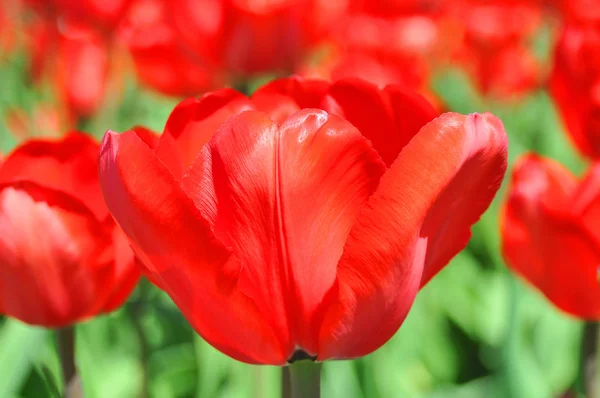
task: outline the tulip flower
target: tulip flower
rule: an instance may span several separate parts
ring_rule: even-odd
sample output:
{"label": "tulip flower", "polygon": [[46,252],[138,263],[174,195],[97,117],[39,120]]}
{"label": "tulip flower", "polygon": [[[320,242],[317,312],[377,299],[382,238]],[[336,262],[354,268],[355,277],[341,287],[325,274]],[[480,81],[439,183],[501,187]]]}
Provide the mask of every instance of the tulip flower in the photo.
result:
{"label": "tulip flower", "polygon": [[347,77],[359,77],[384,86],[388,84],[402,84],[416,90],[425,91],[429,82],[430,66],[439,55],[441,43],[440,37],[443,33],[440,24],[432,17],[425,15],[418,15],[385,19],[362,13],[358,13],[341,19],[332,30],[332,37],[327,47],[318,49],[321,54],[316,61],[311,59],[299,68],[299,74],[336,80]]}
{"label": "tulip flower", "polygon": [[161,0],[137,0],[130,9],[120,28],[119,37],[126,45],[133,59],[137,77],[144,84],[167,95],[193,95],[224,84],[225,75],[218,59],[214,57],[218,43],[217,32],[211,26],[220,20],[220,8],[196,5],[202,9],[202,16],[213,23],[209,24],[186,24],[187,29],[195,34],[191,35],[198,39],[203,46],[191,47],[177,29],[175,16],[182,15],[191,18],[199,12],[179,10],[171,19],[167,1]]}
{"label": "tulip flower", "polygon": [[155,149],[147,145],[133,131],[105,134],[100,157],[100,181],[109,210],[126,233],[147,274],[171,296],[196,331],[213,346],[235,359],[249,363],[281,365],[308,357],[318,361],[365,356],[382,345],[396,332],[406,316],[420,287],[427,283],[469,240],[470,228],[488,206],[500,185],[506,166],[506,136],[501,122],[491,114],[462,115],[449,113],[437,117],[431,106],[421,96],[392,85],[382,89],[360,80],[344,80],[333,83],[292,78],[271,82],[249,98],[229,89],[211,92],[199,99],[186,99],[175,108]]}
{"label": "tulip flower", "polygon": [[130,50],[141,82],[167,95],[193,95],[222,86],[225,81],[234,81],[266,73],[294,71],[312,44],[321,40],[332,21],[344,12],[345,6],[322,0],[272,0],[266,1],[226,0],[135,0],[120,29],[120,36]]}
{"label": "tulip flower", "polygon": [[99,145],[83,133],[72,133],[60,140],[29,140],[10,153],[0,166],[0,313],[30,324],[48,327],[65,327],[115,309],[123,304],[139,279],[139,271],[134,262],[133,254],[122,232],[113,221],[103,200],[97,175],[97,160]]}
{"label": "tulip flower", "polygon": [[595,159],[600,157],[600,59],[598,55],[600,50],[600,29],[593,25],[570,25],[565,27],[555,49],[554,60],[554,68],[550,77],[550,91],[566,126],[566,130],[576,146],[584,155]]}
{"label": "tulip flower", "polygon": [[532,154],[521,158],[515,166],[509,191],[502,217],[502,251],[509,267],[546,296],[557,308],[576,317],[589,320],[600,320],[600,290],[598,286],[598,266],[600,262],[600,232],[598,221],[600,213],[600,167],[596,166],[581,181],[558,163]]}
{"label": "tulip flower", "polygon": [[37,0],[28,0],[32,13],[24,29],[26,38],[26,50],[30,57],[31,76],[36,83],[46,78],[51,82],[57,98],[68,111],[71,125],[75,125],[78,119],[92,117],[103,104],[106,96],[111,92],[109,84],[121,71],[122,51],[114,36],[115,25],[128,7],[129,0],[110,0],[106,1],[88,0],[81,1],[57,0],[50,2],[41,2]]}
{"label": "tulip flower", "polygon": [[508,99],[526,94],[540,85],[543,70],[530,49],[530,43],[542,25],[542,8],[539,3],[510,0],[477,1],[467,0],[448,10],[452,17],[461,24],[463,38],[462,43],[454,54],[455,62],[461,66],[474,78],[474,82],[483,94],[490,94],[501,98]]}

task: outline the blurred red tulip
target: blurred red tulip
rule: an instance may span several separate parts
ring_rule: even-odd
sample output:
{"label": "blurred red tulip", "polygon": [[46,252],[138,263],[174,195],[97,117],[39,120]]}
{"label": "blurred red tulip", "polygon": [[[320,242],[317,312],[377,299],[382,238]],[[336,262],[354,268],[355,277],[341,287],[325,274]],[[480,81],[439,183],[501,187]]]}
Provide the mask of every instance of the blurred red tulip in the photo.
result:
{"label": "blurred red tulip", "polygon": [[0,167],[0,313],[16,318],[27,323],[49,327],[63,327],[115,309],[123,304],[139,279],[139,269],[135,267],[133,255],[122,232],[113,221],[103,200],[98,180],[97,160],[99,145],[83,133],[71,133],[60,141],[30,140],[11,153]]}
{"label": "blurred red tulip", "polygon": [[533,2],[525,2],[514,0],[495,0],[483,2],[476,0],[466,0],[453,7],[448,6],[448,13],[463,25],[463,42],[454,55],[455,61],[465,69],[473,79],[480,91],[484,94],[506,99],[525,94],[539,86],[543,75],[543,69],[535,58],[530,48],[530,42],[542,25],[542,6]]}
{"label": "blurred red tulip", "polygon": [[[333,31],[331,40],[335,45],[337,52],[337,63],[331,63],[332,75],[337,75],[346,68],[345,77],[350,75],[347,70],[349,66],[353,74],[357,73],[356,77],[365,77],[371,81],[389,84],[399,82],[412,88],[423,89],[429,82],[430,66],[441,43],[440,37],[441,33],[439,23],[427,16],[413,16],[402,18],[385,19],[364,14],[357,14],[344,17]],[[380,65],[375,70],[374,65]]]}
{"label": "blurred red tulip", "polygon": [[[455,48],[451,24],[438,9],[423,7],[421,13],[405,14],[389,13],[385,15],[379,13],[371,7],[371,2],[360,3],[356,0],[346,14],[331,22],[327,43],[315,48],[313,57],[307,59],[296,71],[300,76],[336,80],[349,77],[358,77],[382,86],[389,84],[400,84],[418,91],[429,98],[435,99],[429,88],[433,69],[448,60],[452,48]],[[421,2],[398,2],[400,6]],[[423,13],[424,9],[431,13]]]}
{"label": "blurred red tulip", "polygon": [[536,87],[540,87],[543,74],[543,70],[540,64],[533,56],[530,50],[520,45],[506,47],[498,51],[484,56],[476,51],[469,53],[464,53],[462,63],[468,71],[471,71],[481,92],[502,99],[518,98],[530,92]]}
{"label": "blurred red tulip", "polygon": [[36,13],[30,16],[25,28],[26,38],[26,48],[31,60],[31,73],[34,80],[49,79],[61,103],[68,110],[71,121],[92,116],[102,105],[107,94],[110,77],[115,77],[120,56],[113,32],[117,14],[121,17],[130,0],[110,0],[101,3],[107,8],[100,9],[101,2],[90,0],[79,2],[56,0],[49,2],[27,1]]}
{"label": "blurred red tulip", "polygon": [[103,102],[106,90],[109,70],[109,45],[97,32],[84,25],[64,27],[60,33],[57,51],[54,55],[57,69],[56,76],[58,86],[62,98],[67,107],[77,116],[88,117],[92,115],[99,109]]}
{"label": "blurred red tulip", "polygon": [[550,90],[570,136],[580,151],[585,155],[592,158],[600,158],[600,26],[588,25],[570,25],[565,27],[555,49],[554,62],[554,68],[550,78]]}
{"label": "blurred red tulip", "polygon": [[342,15],[344,7],[338,8],[321,0],[278,0],[260,1],[238,0],[136,0],[122,26],[121,35],[131,50],[140,79],[144,83],[157,90],[169,95],[191,95],[222,86],[225,79],[232,81],[263,73],[293,71],[306,54],[309,46],[321,39],[331,22],[325,18]]}
{"label": "blurred red tulip", "polygon": [[561,19],[567,23],[596,22],[600,22],[600,0],[548,0],[549,5],[555,8],[558,12]]}
{"label": "blurred red tulip", "polygon": [[600,290],[598,286],[598,269],[600,262],[600,164],[580,182],[560,164],[531,154],[521,158],[515,166],[501,222],[503,254],[511,268],[539,290],[558,308],[581,319],[600,320]]}
{"label": "blurred red tulip", "polygon": [[230,89],[208,93],[200,99],[187,99],[175,108],[154,151],[133,132],[106,134],[100,156],[100,181],[109,209],[124,230],[149,275],[171,296],[198,333],[219,350],[243,362],[281,365],[306,356],[322,360],[363,356],[378,348],[394,334],[406,316],[419,289],[468,243],[470,228],[488,206],[500,184],[506,165],[506,137],[501,122],[490,114],[466,116],[448,113],[436,118],[433,109],[421,96],[391,85],[383,89],[357,79],[330,83],[293,78],[275,81],[259,89],[250,99]]}
{"label": "blurred red tulip", "polygon": [[[196,6],[171,15],[168,11],[168,3],[163,0],[139,0],[133,6],[121,27],[120,37],[127,45],[133,58],[138,78],[143,83],[167,95],[193,95],[224,84],[225,76],[222,68],[214,57],[216,49],[214,47],[218,42],[213,29],[204,25],[188,24],[188,30],[194,33],[194,39],[198,41],[198,47],[194,47],[185,40],[186,36],[180,35],[173,21],[167,18],[171,16],[178,22],[178,17],[184,15],[188,18],[193,18],[201,8]],[[217,10],[215,15],[206,19],[213,23],[219,19]],[[214,10],[210,7],[205,9],[202,14]]]}

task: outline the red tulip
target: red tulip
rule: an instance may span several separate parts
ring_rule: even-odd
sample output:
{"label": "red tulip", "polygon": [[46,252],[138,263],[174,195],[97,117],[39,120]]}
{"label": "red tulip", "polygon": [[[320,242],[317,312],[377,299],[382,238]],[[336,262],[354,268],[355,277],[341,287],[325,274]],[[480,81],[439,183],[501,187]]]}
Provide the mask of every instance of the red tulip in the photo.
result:
{"label": "red tulip", "polygon": [[598,286],[598,267],[600,263],[600,218],[600,167],[596,166],[583,180],[579,180],[558,163],[532,155],[526,155],[518,162],[513,171],[512,180],[502,218],[502,249],[508,265],[528,282],[538,289],[558,308],[574,316],[585,319],[600,319],[600,290]]}
{"label": "red tulip", "polygon": [[424,89],[429,82],[430,66],[439,49],[441,29],[436,20],[424,15],[399,18],[384,19],[363,14],[357,14],[342,19],[335,28],[332,40],[334,51],[329,57],[322,57],[322,62],[318,63],[314,69],[324,77],[331,77],[335,80],[344,77],[360,77],[376,83],[387,84],[399,83],[418,90]]}
{"label": "red tulip", "polygon": [[467,0],[454,7],[449,7],[449,12],[463,27],[463,42],[454,55],[456,61],[467,70],[482,93],[508,99],[525,94],[538,87],[542,77],[542,68],[532,54],[530,42],[541,26],[542,20],[542,8],[540,4],[513,0],[495,0],[486,2]]}
{"label": "red tulip", "polygon": [[553,6],[560,13],[560,17],[568,23],[591,22],[596,22],[600,21],[600,0],[548,0],[549,5]]}
{"label": "red tulip", "polygon": [[224,353],[244,362],[281,365],[306,356],[320,360],[363,356],[378,348],[396,332],[411,306],[417,291],[468,243],[471,226],[489,204],[499,186],[506,166],[506,137],[501,122],[491,114],[465,116],[447,113],[435,119],[433,109],[422,97],[393,86],[382,89],[362,81],[348,80],[332,83],[287,78],[269,84],[249,98],[230,90],[221,90],[181,102],[174,110],[154,151],[132,132],[106,134],[100,156],[100,181],[109,209],[126,234],[149,275],[170,295],[199,334]]}
{"label": "red tulip", "polygon": [[[188,29],[194,33],[194,37],[203,44],[204,48],[194,48],[188,45],[184,36],[180,35],[173,23],[169,18],[168,3],[161,0],[140,0],[135,3],[121,27],[120,36],[127,46],[133,58],[138,78],[143,83],[165,94],[172,95],[193,95],[224,84],[225,76],[219,63],[218,59],[212,58],[215,52],[214,45],[218,44],[218,39],[209,28],[199,27],[193,24],[188,24]],[[206,16],[214,9],[203,7],[202,16],[212,21],[219,19],[218,10],[215,10],[216,15]],[[197,14],[199,7],[186,11],[181,10],[173,16],[184,15],[190,18],[196,14],[189,16],[193,9]]]}
{"label": "red tulip", "polygon": [[133,255],[122,232],[113,221],[103,200],[97,176],[97,160],[99,145],[83,133],[71,133],[60,141],[30,140],[11,153],[0,166],[0,313],[16,318],[27,323],[49,327],[63,327],[115,309],[126,300],[139,278],[139,270],[135,267]]}
{"label": "red tulip", "polygon": [[107,94],[112,71],[120,58],[117,45],[113,36],[114,26],[118,11],[120,16],[129,0],[112,0],[104,1],[105,11],[110,12],[111,16],[105,15],[100,11],[94,13],[92,5],[101,6],[99,1],[96,5],[96,0],[85,0],[77,3],[70,0],[54,0],[50,3],[28,0],[33,12],[29,17],[30,22],[25,26],[26,38],[26,49],[30,57],[31,73],[34,80],[39,81],[46,78],[51,82],[57,98],[63,107],[67,109],[73,125],[80,118],[92,117],[102,105]]}
{"label": "red tulip", "polygon": [[550,90],[570,136],[580,151],[585,155],[592,158],[600,158],[600,28],[593,25],[568,25],[563,31],[555,50],[554,61],[554,68],[550,78]]}
{"label": "red tulip", "polygon": [[109,70],[109,46],[98,33],[83,25],[81,26],[71,26],[62,30],[57,45],[55,62],[57,62],[56,82],[62,99],[67,106],[75,115],[87,117],[93,115],[100,107],[105,96]]}
{"label": "red tulip", "polygon": [[258,74],[293,71],[314,42],[321,40],[334,19],[343,13],[346,7],[333,5],[323,0],[275,0],[263,1],[229,0],[137,0],[122,26],[121,35],[131,51],[141,82],[168,95],[190,95],[222,86],[225,79],[241,79]]}

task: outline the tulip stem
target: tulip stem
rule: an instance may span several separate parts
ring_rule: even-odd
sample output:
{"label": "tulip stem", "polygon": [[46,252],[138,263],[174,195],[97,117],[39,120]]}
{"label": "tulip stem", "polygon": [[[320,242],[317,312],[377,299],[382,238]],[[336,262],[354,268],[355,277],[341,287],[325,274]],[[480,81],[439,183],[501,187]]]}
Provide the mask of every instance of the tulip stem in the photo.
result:
{"label": "tulip stem", "polygon": [[286,395],[283,392],[282,396],[288,396],[292,398],[320,398],[320,382],[321,364],[305,360],[301,360],[289,366],[289,376],[290,394]]}
{"label": "tulip stem", "polygon": [[130,302],[127,306],[130,313],[131,319],[137,339],[139,343],[140,351],[140,356],[142,375],[142,388],[138,398],[146,398],[150,396],[149,387],[149,372],[148,365],[150,353],[150,349],[143,325],[143,320],[146,310],[148,298],[148,288],[150,287],[144,279],[138,284],[139,300]]}
{"label": "tulip stem", "polygon": [[288,366],[284,366],[286,367],[281,367],[281,398],[291,398],[291,384],[290,367]]}
{"label": "tulip stem", "polygon": [[59,356],[62,369],[64,384],[64,396],[67,398],[74,398],[83,397],[83,393],[81,383],[76,371],[75,356],[75,330],[73,326],[68,327],[57,330],[57,343]]}
{"label": "tulip stem", "polygon": [[598,322],[589,321],[585,323],[583,333],[581,348],[581,371],[580,369],[581,386],[587,398],[600,398],[600,391],[597,378],[597,366],[598,340],[598,334],[600,330]]}

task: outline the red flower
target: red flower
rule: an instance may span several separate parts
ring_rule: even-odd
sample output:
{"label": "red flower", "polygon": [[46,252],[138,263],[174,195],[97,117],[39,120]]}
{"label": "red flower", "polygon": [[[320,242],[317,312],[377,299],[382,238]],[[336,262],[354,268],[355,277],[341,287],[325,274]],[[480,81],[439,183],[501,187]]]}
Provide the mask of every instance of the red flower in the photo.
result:
{"label": "red flower", "polygon": [[321,0],[274,0],[264,1],[228,0],[138,0],[132,7],[122,27],[121,34],[131,51],[141,81],[153,88],[170,95],[190,95],[222,86],[225,79],[242,78],[263,73],[294,71],[311,44],[320,40],[331,23],[331,18],[344,12],[336,7]]}
{"label": "red flower", "polygon": [[[225,76],[217,58],[213,58],[218,39],[210,24],[188,24],[188,30],[194,33],[193,37],[199,41],[198,47],[194,47],[186,41],[186,36],[180,35],[173,21],[169,19],[168,4],[161,0],[138,0],[131,9],[121,27],[120,36],[127,46],[133,58],[138,78],[143,83],[165,94],[172,95],[193,95],[224,84]],[[192,19],[202,7],[201,16],[216,24],[220,19],[220,8],[198,6],[198,9],[180,10],[173,17],[182,15]],[[215,15],[210,14],[214,11]]]}
{"label": "red flower", "polygon": [[333,49],[327,57],[323,57],[312,70],[304,68],[305,73],[311,73],[335,80],[345,77],[360,77],[379,84],[394,84],[399,83],[418,90],[424,90],[429,82],[430,67],[439,52],[441,27],[435,19],[425,15],[385,19],[359,13],[341,19],[332,33],[332,45]]}
{"label": "red flower", "polygon": [[99,145],[84,134],[72,133],[60,141],[30,140],[11,153],[0,166],[0,312],[28,323],[50,327],[62,327],[117,308],[126,300],[139,278],[139,270],[134,266],[133,255],[122,232],[113,221],[103,200],[97,176],[97,160]]}
{"label": "red flower", "polygon": [[[31,61],[31,72],[33,79],[38,81],[46,77],[51,82],[61,104],[68,110],[70,119],[74,122],[79,118],[93,116],[102,105],[107,93],[111,72],[116,72],[121,55],[110,28],[114,29],[112,19],[118,15],[103,16],[101,12],[93,13],[92,3],[98,5],[95,0],[88,0],[80,2],[65,1],[55,0],[53,5],[29,0],[37,14],[31,15],[31,21],[26,27],[26,45]],[[105,4],[107,13],[121,0],[109,0]],[[123,11],[128,0],[111,12]]]}
{"label": "red flower", "polygon": [[154,151],[133,132],[106,134],[100,156],[100,181],[110,211],[123,228],[151,278],[167,291],[199,334],[224,353],[244,362],[280,365],[306,354],[319,360],[359,357],[377,349],[395,333],[411,307],[418,289],[434,276],[469,241],[470,227],[489,204],[499,186],[506,166],[506,138],[501,122],[490,114],[466,116],[448,113],[436,118],[432,108],[422,97],[393,86],[382,89],[362,81],[348,80],[331,83],[286,78],[267,85],[250,98],[228,89],[209,93],[200,99],[187,99],[175,108]]}
{"label": "red flower", "polygon": [[596,166],[583,180],[579,181],[558,163],[528,154],[520,160],[514,168],[510,189],[502,218],[502,250],[509,266],[539,290],[559,309],[583,319],[600,319],[600,290],[598,286],[598,269],[600,262],[600,231],[598,227],[600,214],[600,167]]}
{"label": "red flower", "polygon": [[589,22],[596,22],[600,21],[600,0],[548,0],[549,5],[557,9],[560,14],[560,17],[568,23]]}
{"label": "red flower", "polygon": [[513,0],[496,0],[483,2],[476,0],[467,0],[454,7],[448,7],[450,15],[461,23],[464,30],[462,44],[454,55],[455,60],[474,78],[476,84],[481,92],[508,99],[525,94],[538,86],[542,78],[542,68],[532,54],[530,42],[542,24],[542,8],[540,4]]}
{"label": "red flower", "polygon": [[592,25],[569,25],[564,29],[555,50],[554,69],[550,78],[550,90],[570,136],[580,151],[585,155],[592,158],[600,158],[600,27]]}

